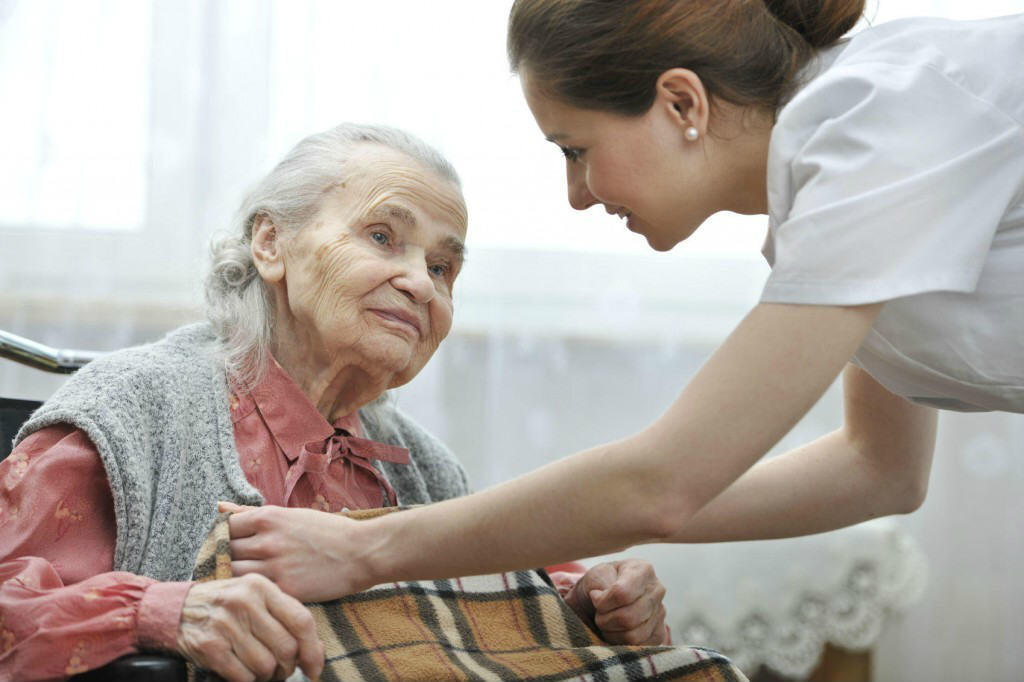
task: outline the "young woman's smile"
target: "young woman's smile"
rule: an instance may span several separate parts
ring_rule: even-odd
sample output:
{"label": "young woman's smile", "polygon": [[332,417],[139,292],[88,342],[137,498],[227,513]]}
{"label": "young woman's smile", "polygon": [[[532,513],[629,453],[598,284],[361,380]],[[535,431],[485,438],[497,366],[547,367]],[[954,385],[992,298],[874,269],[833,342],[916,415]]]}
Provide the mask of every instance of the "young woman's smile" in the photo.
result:
{"label": "young woman's smile", "polygon": [[720,139],[701,133],[699,139],[687,139],[687,130],[696,123],[707,129],[707,115],[691,102],[706,101],[706,96],[693,73],[679,68],[660,77],[655,101],[645,114],[631,116],[574,107],[550,95],[535,82],[527,68],[520,73],[525,99],[544,136],[560,148],[565,158],[569,205],[580,211],[601,203],[609,214],[620,216],[631,231],[643,235],[654,250],[668,250],[689,237],[711,214],[725,209],[743,213],[763,212],[763,164],[770,126],[752,126],[737,119],[727,104],[719,105],[716,126],[725,132]]}
{"label": "young woman's smile", "polygon": [[569,204],[576,210],[584,210],[600,203],[609,214],[622,218],[630,230],[644,236],[654,249],[667,250],[687,237],[706,216],[701,202],[693,200],[695,194],[681,178],[680,160],[686,152],[680,135],[678,145],[666,144],[660,140],[670,139],[670,120],[654,111],[641,116],[631,117],[574,108],[552,98],[533,86],[528,73],[523,73],[522,84],[528,105],[546,138],[559,146],[565,158]]}

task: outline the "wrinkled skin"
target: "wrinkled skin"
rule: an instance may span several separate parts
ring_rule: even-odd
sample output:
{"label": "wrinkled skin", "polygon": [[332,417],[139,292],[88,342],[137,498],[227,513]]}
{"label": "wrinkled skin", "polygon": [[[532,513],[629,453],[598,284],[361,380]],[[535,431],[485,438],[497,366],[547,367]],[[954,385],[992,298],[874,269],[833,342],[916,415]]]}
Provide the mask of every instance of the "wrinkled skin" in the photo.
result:
{"label": "wrinkled skin", "polygon": [[[346,556],[332,551],[346,524],[358,523],[341,517],[313,510],[272,507],[244,507],[221,501],[219,511],[234,512],[229,520],[233,572],[237,575],[256,573],[268,577],[284,591],[305,602],[331,600],[347,593],[339,574],[333,567],[344,564]],[[630,559],[599,564],[589,569],[566,596],[566,603],[606,641],[613,644],[668,644],[669,639],[663,602],[665,590],[649,562]]]}
{"label": "wrinkled skin", "polygon": [[310,679],[317,679],[324,666],[324,648],[317,635],[312,615],[298,600],[285,594],[280,588],[262,576],[251,575],[243,577],[194,584],[189,591],[183,607],[177,639],[178,652],[201,667],[214,671],[229,682],[248,682],[286,679],[299,666]]}
{"label": "wrinkled skin", "polygon": [[[289,230],[260,215],[254,221],[252,241],[253,260],[270,293],[274,310],[272,355],[328,421],[351,414],[392,387],[406,383],[419,372],[451,329],[453,311],[452,290],[461,266],[467,217],[461,192],[454,184],[402,154],[376,145],[362,145],[339,172],[338,182],[324,193],[319,210],[308,225]],[[314,680],[323,667],[323,651],[308,611],[287,590],[315,566],[299,561],[283,566],[279,585],[251,570],[234,571],[238,578],[193,585],[186,598],[177,637],[178,652],[232,682],[284,679],[298,666]],[[293,510],[323,519],[331,516],[310,510]]]}
{"label": "wrinkled skin", "polygon": [[454,284],[461,267],[467,218],[460,191],[452,183],[397,152],[367,144],[350,162],[346,179],[325,194],[318,214],[302,229],[288,230],[263,217],[256,219],[253,232],[253,255],[258,271],[271,292],[275,310],[273,355],[328,420],[354,412],[389,388],[405,384],[419,372],[448,333],[452,325]]}
{"label": "wrinkled skin", "polygon": [[598,564],[587,571],[565,597],[566,603],[608,643],[627,645],[662,645],[670,643],[669,631],[665,623],[666,612],[663,602],[666,591],[648,561],[629,559]]}

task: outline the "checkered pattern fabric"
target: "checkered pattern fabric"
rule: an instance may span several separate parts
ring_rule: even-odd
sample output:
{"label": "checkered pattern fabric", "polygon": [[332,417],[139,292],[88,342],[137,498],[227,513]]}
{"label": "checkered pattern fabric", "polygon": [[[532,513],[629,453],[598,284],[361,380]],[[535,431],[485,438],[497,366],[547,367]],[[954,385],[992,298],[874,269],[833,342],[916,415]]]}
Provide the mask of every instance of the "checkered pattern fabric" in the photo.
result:
{"label": "checkered pattern fabric", "polygon": [[[432,682],[447,680],[568,680],[591,681],[680,680],[688,682],[739,682],[747,679],[722,655],[703,649],[678,646],[609,646],[594,635],[537,571],[520,571],[464,578],[384,584],[338,600],[308,605],[316,620],[319,634],[327,649],[323,681],[422,680]],[[231,577],[226,515],[220,519],[199,553],[195,576],[198,581]],[[361,519],[381,512],[373,510],[348,514]],[[202,672],[191,670],[189,679],[208,680]]]}

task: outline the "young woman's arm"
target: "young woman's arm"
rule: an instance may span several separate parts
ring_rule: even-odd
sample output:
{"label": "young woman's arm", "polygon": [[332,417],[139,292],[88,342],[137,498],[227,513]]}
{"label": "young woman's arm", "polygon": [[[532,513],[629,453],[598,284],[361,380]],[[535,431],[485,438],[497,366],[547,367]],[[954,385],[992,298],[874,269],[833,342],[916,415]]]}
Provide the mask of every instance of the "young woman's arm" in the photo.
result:
{"label": "young woman's arm", "polygon": [[[368,521],[354,522],[326,515],[314,522],[325,527],[315,531],[306,519],[304,534],[316,535],[315,542],[302,542],[282,510],[255,510],[232,517],[233,552],[244,557],[237,570],[262,572],[287,590],[317,590],[319,595],[347,593],[392,580],[437,578],[536,566],[616,551],[635,544],[686,538],[687,529],[704,507],[742,475],[804,415],[844,367],[867,333],[882,304],[842,307],[762,304],[755,308],[716,352],[662,417],[636,436],[579,453],[481,493]],[[862,410],[851,428],[851,442],[861,442],[860,428],[870,415]],[[842,498],[844,481],[832,478],[833,494]]]}
{"label": "young woman's arm", "polygon": [[707,542],[791,537],[832,530],[881,516],[914,511],[924,500],[935,441],[936,410],[910,402],[887,391],[866,372],[851,364],[844,372],[845,424],[839,429],[793,451],[759,462],[695,515],[693,519],[667,540],[674,542]]}

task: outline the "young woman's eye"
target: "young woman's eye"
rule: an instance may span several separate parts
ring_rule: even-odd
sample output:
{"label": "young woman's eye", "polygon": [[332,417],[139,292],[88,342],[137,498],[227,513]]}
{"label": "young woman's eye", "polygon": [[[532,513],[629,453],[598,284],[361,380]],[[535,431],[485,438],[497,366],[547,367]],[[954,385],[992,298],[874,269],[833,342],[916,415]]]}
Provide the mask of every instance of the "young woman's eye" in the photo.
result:
{"label": "young woman's eye", "polygon": [[565,158],[572,162],[579,161],[583,155],[584,150],[570,147],[560,147],[561,152]]}

